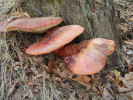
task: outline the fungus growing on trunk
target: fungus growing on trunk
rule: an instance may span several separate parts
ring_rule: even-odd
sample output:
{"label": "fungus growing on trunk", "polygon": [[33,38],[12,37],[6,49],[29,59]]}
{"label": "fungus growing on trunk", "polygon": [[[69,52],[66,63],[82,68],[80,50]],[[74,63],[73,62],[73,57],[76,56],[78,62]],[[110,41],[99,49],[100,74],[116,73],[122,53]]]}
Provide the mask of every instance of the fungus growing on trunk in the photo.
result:
{"label": "fungus growing on trunk", "polygon": [[66,44],[68,44],[70,42],[76,37],[81,34],[84,30],[84,28],[78,25],[69,25],[65,26],[53,29],[53,30],[48,32],[46,35],[47,36],[42,37],[44,38],[39,41],[31,45],[26,51],[27,54],[33,55],[37,55],[49,53],[55,50],[60,48]]}
{"label": "fungus growing on trunk", "polygon": [[50,28],[55,26],[62,22],[62,18],[58,17],[38,17],[36,18],[20,18],[12,21],[7,24],[7,26],[5,26],[6,31],[15,31],[19,30],[20,31],[31,32],[36,33],[40,33],[44,32]]}
{"label": "fungus growing on trunk", "polygon": [[114,41],[110,40],[108,40],[100,38],[94,38],[96,39],[86,40],[78,44],[72,44],[62,48],[54,51],[55,53],[56,54],[61,57],[65,59],[65,60],[68,65],[69,70],[76,74],[83,75],[87,75],[94,74],[98,72],[103,69],[103,68],[105,65],[106,61],[106,57],[112,53],[113,53],[115,44],[114,45]]}

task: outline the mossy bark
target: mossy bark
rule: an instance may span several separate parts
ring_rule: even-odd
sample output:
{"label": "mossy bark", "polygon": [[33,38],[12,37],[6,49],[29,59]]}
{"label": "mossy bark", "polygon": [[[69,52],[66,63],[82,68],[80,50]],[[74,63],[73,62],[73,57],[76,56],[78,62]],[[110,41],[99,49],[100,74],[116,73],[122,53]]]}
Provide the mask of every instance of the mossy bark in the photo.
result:
{"label": "mossy bark", "polygon": [[113,0],[22,0],[20,4],[29,11],[29,12],[32,17],[45,16],[60,16],[64,21],[63,20],[63,25],[76,24],[83,26],[85,29],[84,33],[78,37],[78,41],[82,41],[87,39],[99,37],[109,39],[114,40],[116,44],[116,49],[114,53],[110,56],[108,57],[107,64],[111,66],[116,67],[121,66],[121,58],[117,51],[120,51],[121,39],[120,35],[116,27],[116,21],[115,10],[113,2]]}

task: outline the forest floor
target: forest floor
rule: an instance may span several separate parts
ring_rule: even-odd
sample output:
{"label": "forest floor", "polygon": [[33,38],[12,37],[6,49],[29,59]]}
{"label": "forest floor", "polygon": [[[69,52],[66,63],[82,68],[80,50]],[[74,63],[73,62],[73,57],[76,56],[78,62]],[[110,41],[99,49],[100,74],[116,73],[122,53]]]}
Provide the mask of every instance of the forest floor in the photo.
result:
{"label": "forest floor", "polygon": [[[67,66],[64,61],[52,53],[44,55],[36,56],[30,56],[24,53],[26,48],[37,40],[41,39],[43,35],[34,35],[36,34],[18,32],[0,33],[0,100],[103,100],[101,99],[110,100],[133,100],[133,42],[133,2],[129,1],[128,2],[120,3],[121,8],[116,9],[119,13],[120,20],[118,26],[118,28],[122,37],[123,44],[122,47],[122,52],[119,53],[123,58],[124,62],[123,66],[121,66],[111,69],[107,69],[105,68],[100,72],[98,74],[85,76],[77,75],[67,70]],[[30,17],[27,12],[21,8],[21,6],[16,3],[15,0],[9,0],[9,2],[6,0],[2,0],[0,3],[0,17],[1,15],[0,21],[6,20],[11,20],[15,16],[19,17],[26,16]],[[122,67],[124,71],[120,72],[118,69]],[[120,1],[122,0],[117,0]]]}

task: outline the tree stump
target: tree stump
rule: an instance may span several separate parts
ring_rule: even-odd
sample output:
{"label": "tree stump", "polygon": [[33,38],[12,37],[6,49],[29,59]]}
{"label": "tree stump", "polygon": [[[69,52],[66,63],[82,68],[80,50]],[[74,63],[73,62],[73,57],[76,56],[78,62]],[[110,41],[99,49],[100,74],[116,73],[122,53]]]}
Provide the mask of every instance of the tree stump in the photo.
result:
{"label": "tree stump", "polygon": [[108,57],[107,62],[108,67],[116,67],[121,66],[121,57],[118,51],[120,51],[121,43],[121,37],[116,27],[116,20],[114,4],[113,0],[29,0],[22,0],[20,4],[29,12],[32,17],[49,16],[60,16],[64,21],[63,20],[63,25],[77,24],[83,26],[85,29],[84,33],[77,38],[77,39],[79,42],[88,39],[101,37],[102,38],[114,40],[116,45],[116,49],[114,53]]}

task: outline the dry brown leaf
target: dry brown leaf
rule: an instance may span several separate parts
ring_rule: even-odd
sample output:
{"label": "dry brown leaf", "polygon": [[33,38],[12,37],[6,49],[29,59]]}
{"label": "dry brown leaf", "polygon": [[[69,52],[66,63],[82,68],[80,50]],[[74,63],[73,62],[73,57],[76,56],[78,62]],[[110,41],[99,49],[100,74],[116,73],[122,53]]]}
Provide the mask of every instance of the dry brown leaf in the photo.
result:
{"label": "dry brown leaf", "polygon": [[52,70],[54,69],[50,68],[44,64],[41,65],[48,71],[46,72],[52,73],[54,71]]}
{"label": "dry brown leaf", "polygon": [[18,11],[16,12],[11,13],[11,16],[22,16],[21,12]]}
{"label": "dry brown leaf", "polygon": [[126,74],[124,78],[120,78],[119,80],[123,80],[122,81],[125,86],[125,88],[121,87],[119,87],[119,91],[122,92],[132,91],[133,89],[133,72],[128,72],[130,73]]}
{"label": "dry brown leaf", "polygon": [[91,79],[91,78],[84,75],[82,76],[80,76],[76,78],[71,79],[73,80],[80,83],[88,83]]}
{"label": "dry brown leaf", "polygon": [[26,85],[29,86],[35,85],[35,83],[31,78],[30,80],[27,76],[26,78]]}
{"label": "dry brown leaf", "polygon": [[61,78],[59,77],[51,77],[53,81],[61,81]]}
{"label": "dry brown leaf", "polygon": [[27,13],[29,12],[23,12],[25,13],[21,12],[20,11],[18,7],[18,10],[15,12],[11,13],[11,15],[9,19],[7,20],[9,21],[20,18],[27,17],[25,18],[30,18],[29,14]]}
{"label": "dry brown leaf", "polygon": [[48,67],[54,69],[56,68],[56,66],[54,61],[48,63]]}
{"label": "dry brown leaf", "polygon": [[133,40],[127,40],[129,41],[125,41],[123,42],[127,45],[133,46]]}
{"label": "dry brown leaf", "polygon": [[126,87],[132,87],[133,89],[133,72],[128,72],[130,73],[126,74],[123,80],[123,82]]}
{"label": "dry brown leaf", "polygon": [[64,78],[68,77],[70,72],[66,69],[64,69],[60,74],[60,76],[64,77]]}
{"label": "dry brown leaf", "polygon": [[68,69],[61,67],[63,68],[57,67],[55,71],[54,69],[54,73],[55,73],[61,77],[62,78],[68,78],[72,79],[73,72],[72,74]]}
{"label": "dry brown leaf", "polygon": [[5,32],[1,32],[3,33],[0,33],[0,37],[3,37],[5,34]]}
{"label": "dry brown leaf", "polygon": [[76,78],[71,79],[77,82],[85,87],[86,87],[86,89],[90,90],[91,86],[89,83],[90,81],[92,79],[88,77],[84,75],[82,76],[80,76]]}
{"label": "dry brown leaf", "polygon": [[66,83],[61,82],[61,86],[68,89],[71,89],[72,87],[68,82],[64,82]]}
{"label": "dry brown leaf", "polygon": [[96,11],[96,9],[91,9],[91,12],[95,13]]}
{"label": "dry brown leaf", "polygon": [[42,64],[42,63],[44,59],[43,57],[36,57],[38,58],[33,58],[33,62],[34,60],[35,65]]}
{"label": "dry brown leaf", "polygon": [[124,59],[127,65],[129,66],[130,61],[129,61],[127,57],[124,57]]}
{"label": "dry brown leaf", "polygon": [[103,88],[103,91],[102,96],[104,100],[113,100],[113,97],[106,88]]}
{"label": "dry brown leaf", "polygon": [[91,79],[91,82],[94,84],[99,85],[99,78],[97,77],[95,77]]}
{"label": "dry brown leaf", "polygon": [[24,58],[25,61],[28,61],[29,60],[28,56],[24,53],[20,51],[19,50],[20,55]]}
{"label": "dry brown leaf", "polygon": [[19,66],[20,64],[20,62],[15,62],[15,66]]}
{"label": "dry brown leaf", "polygon": [[31,86],[35,84],[33,81],[29,81],[25,84],[28,86]]}
{"label": "dry brown leaf", "polygon": [[129,95],[125,95],[128,100],[132,100],[133,98]]}
{"label": "dry brown leaf", "polygon": [[30,16],[27,11],[25,13],[24,11],[24,16],[28,18],[30,18]]}
{"label": "dry brown leaf", "polygon": [[127,34],[128,30],[128,29],[127,25],[123,24],[119,24],[118,26],[119,30],[120,30],[125,34]]}
{"label": "dry brown leaf", "polygon": [[48,64],[48,66],[47,66],[43,64],[44,67],[46,68],[47,72],[53,73],[55,69],[56,71],[58,67],[56,66],[54,61],[50,62]]}
{"label": "dry brown leaf", "polygon": [[92,92],[97,93],[98,91],[99,90],[95,87],[97,86],[92,85],[91,90]]}
{"label": "dry brown leaf", "polygon": [[8,64],[9,70],[11,73],[12,75],[12,67],[13,66],[9,65]]}
{"label": "dry brown leaf", "polygon": [[76,95],[75,91],[73,92],[72,92],[69,99],[67,100],[75,100],[76,98],[75,97],[75,93]]}

